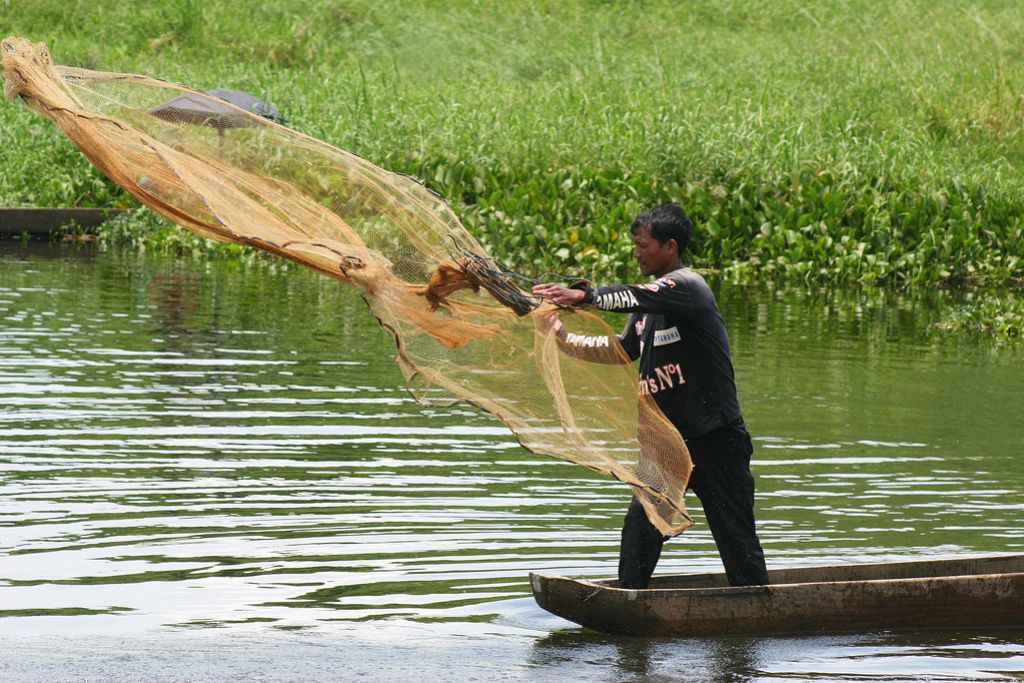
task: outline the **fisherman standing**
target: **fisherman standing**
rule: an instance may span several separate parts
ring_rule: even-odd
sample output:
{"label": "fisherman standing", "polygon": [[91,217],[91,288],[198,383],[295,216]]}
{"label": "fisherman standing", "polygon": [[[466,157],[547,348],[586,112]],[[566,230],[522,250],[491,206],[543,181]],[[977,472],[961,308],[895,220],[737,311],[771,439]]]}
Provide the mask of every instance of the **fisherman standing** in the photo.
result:
{"label": "fisherman standing", "polygon": [[[754,514],[754,481],[750,468],[752,445],[738,402],[726,328],[710,288],[700,275],[682,265],[681,255],[690,241],[693,224],[682,208],[664,204],[640,213],[630,228],[635,247],[633,252],[642,274],[653,278],[652,282],[636,285],[614,285],[593,289],[589,285],[566,287],[556,284],[535,285],[532,292],[562,306],[593,305],[603,310],[631,313],[619,342],[632,360],[639,360],[640,392],[651,394],[660,408],[686,441],[694,467],[689,486],[698,496],[721,557],[730,585],[760,585],[769,583],[763,552],[756,532]],[[619,579],[621,588],[647,588],[666,539],[648,519],[642,504],[634,497],[626,514],[620,546]]]}

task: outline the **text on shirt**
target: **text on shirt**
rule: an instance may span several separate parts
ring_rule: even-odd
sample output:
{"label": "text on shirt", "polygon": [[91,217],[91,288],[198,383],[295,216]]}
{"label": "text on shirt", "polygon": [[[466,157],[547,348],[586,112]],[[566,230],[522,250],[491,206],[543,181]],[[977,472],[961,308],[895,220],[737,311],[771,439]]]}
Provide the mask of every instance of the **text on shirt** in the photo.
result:
{"label": "text on shirt", "polygon": [[639,394],[656,394],[660,392],[672,389],[685,383],[680,363],[670,363],[655,368],[653,376],[641,376],[639,384]]}
{"label": "text on shirt", "polygon": [[633,307],[639,306],[639,303],[631,291],[627,290],[621,290],[606,293],[596,297],[595,303],[598,308],[607,310],[609,309]]}
{"label": "text on shirt", "polygon": [[564,341],[570,345],[577,346],[594,348],[609,347],[610,343],[610,339],[607,335],[601,336],[591,336],[572,333],[568,333]]}

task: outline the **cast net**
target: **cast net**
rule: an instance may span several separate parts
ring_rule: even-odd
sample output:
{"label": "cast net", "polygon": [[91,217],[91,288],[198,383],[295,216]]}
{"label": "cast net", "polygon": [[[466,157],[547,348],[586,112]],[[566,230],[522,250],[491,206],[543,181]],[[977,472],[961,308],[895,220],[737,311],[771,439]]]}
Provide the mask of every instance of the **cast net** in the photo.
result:
{"label": "cast net", "polygon": [[[466,401],[484,409],[509,427],[523,447],[607,474],[633,487],[653,522],[664,535],[675,535],[690,525],[683,501],[692,463],[682,439],[649,396],[637,393],[638,375],[605,321],[587,311],[562,309],[533,297],[491,259],[441,198],[410,177],[383,170],[360,157],[189,88],[139,75],[107,73],[53,65],[44,46],[9,37],[1,43],[6,97],[22,99],[30,108],[54,121],[96,167],[154,211],[186,229],[216,240],[238,243],[271,252],[360,289],[373,314],[396,341],[398,360],[412,394],[420,403]],[[559,333],[551,323],[558,316],[565,327]]]}

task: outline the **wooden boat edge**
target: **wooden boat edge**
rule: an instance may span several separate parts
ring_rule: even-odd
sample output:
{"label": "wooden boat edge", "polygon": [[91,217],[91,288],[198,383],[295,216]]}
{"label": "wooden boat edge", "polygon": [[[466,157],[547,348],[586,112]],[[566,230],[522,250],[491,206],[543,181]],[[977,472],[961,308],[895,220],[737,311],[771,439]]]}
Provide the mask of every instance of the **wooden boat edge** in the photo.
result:
{"label": "wooden boat edge", "polygon": [[[1024,553],[1003,553],[996,554],[961,557],[940,556],[917,560],[890,562],[853,563],[841,565],[803,565],[770,569],[768,578],[773,579],[790,574],[802,572],[832,572],[841,573],[855,570],[860,573],[884,569],[888,571],[917,567],[925,567],[929,566],[954,568],[960,565],[967,566],[989,563],[1008,563],[1019,562],[1021,567],[1009,572],[983,572],[987,574],[1024,572]],[[722,585],[718,587],[707,587],[722,590],[747,587],[732,587],[725,585],[725,573],[715,572],[655,576],[652,580],[652,586],[646,590],[654,591],[675,590],[696,590],[692,588],[660,587],[672,583],[674,579],[719,579]],[[548,578],[559,578],[618,591],[626,590],[613,585],[617,581],[613,578],[601,579],[578,579],[540,572],[530,572],[531,578],[535,575]],[[781,581],[773,580],[767,585],[776,586],[812,583],[841,582],[837,579],[829,581]],[[893,581],[900,577],[882,576],[876,580]],[[979,572],[966,572],[954,576],[978,576]],[[953,574],[923,574],[920,576],[953,576]],[[849,581],[863,581],[875,579],[849,579]]]}
{"label": "wooden boat edge", "polygon": [[[609,585],[613,580],[574,579],[540,572],[530,573],[531,587],[539,607],[582,626],[605,633],[628,635],[695,636],[738,634],[830,633],[911,628],[954,628],[1005,624],[1009,628],[1024,627],[1024,555],[1003,554],[962,558],[942,558],[896,563],[871,563],[876,568],[898,566],[903,570],[916,565],[976,567],[1004,563],[1013,571],[939,576],[821,581],[738,587],[654,588],[637,591]],[[828,571],[829,567],[810,567],[814,570]]]}

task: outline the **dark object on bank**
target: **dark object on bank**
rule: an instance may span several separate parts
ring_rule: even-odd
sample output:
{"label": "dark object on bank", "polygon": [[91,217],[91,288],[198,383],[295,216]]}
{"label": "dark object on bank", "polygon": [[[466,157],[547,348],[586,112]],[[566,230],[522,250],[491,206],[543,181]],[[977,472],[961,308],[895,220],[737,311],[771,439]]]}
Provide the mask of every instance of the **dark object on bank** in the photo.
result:
{"label": "dark object on bank", "polygon": [[240,114],[236,109],[221,103],[226,102],[239,108],[278,123],[284,124],[285,120],[277,109],[260,99],[244,91],[225,89],[213,89],[205,92],[209,98],[189,94],[178,96],[148,111],[152,115],[168,121],[205,125],[215,128],[222,134],[225,129],[252,126],[251,120]]}
{"label": "dark object on bank", "polygon": [[616,580],[586,581],[534,573],[530,576],[535,600],[545,610],[593,630],[614,635],[699,637],[726,635],[755,636],[781,634],[864,632],[887,630],[1024,628],[1024,554],[964,558],[769,570],[770,585],[729,587],[725,574],[698,574],[654,577],[646,590],[618,589]]}
{"label": "dark object on bank", "polygon": [[226,89],[214,89],[205,92],[226,101],[236,106],[280,124],[284,124],[285,120],[278,110],[266,102],[245,91]]}
{"label": "dark object on bank", "polygon": [[82,231],[89,231],[105,221],[129,209],[56,207],[58,208],[30,207],[26,208],[0,208],[0,235],[43,235],[66,231],[70,226]]}

